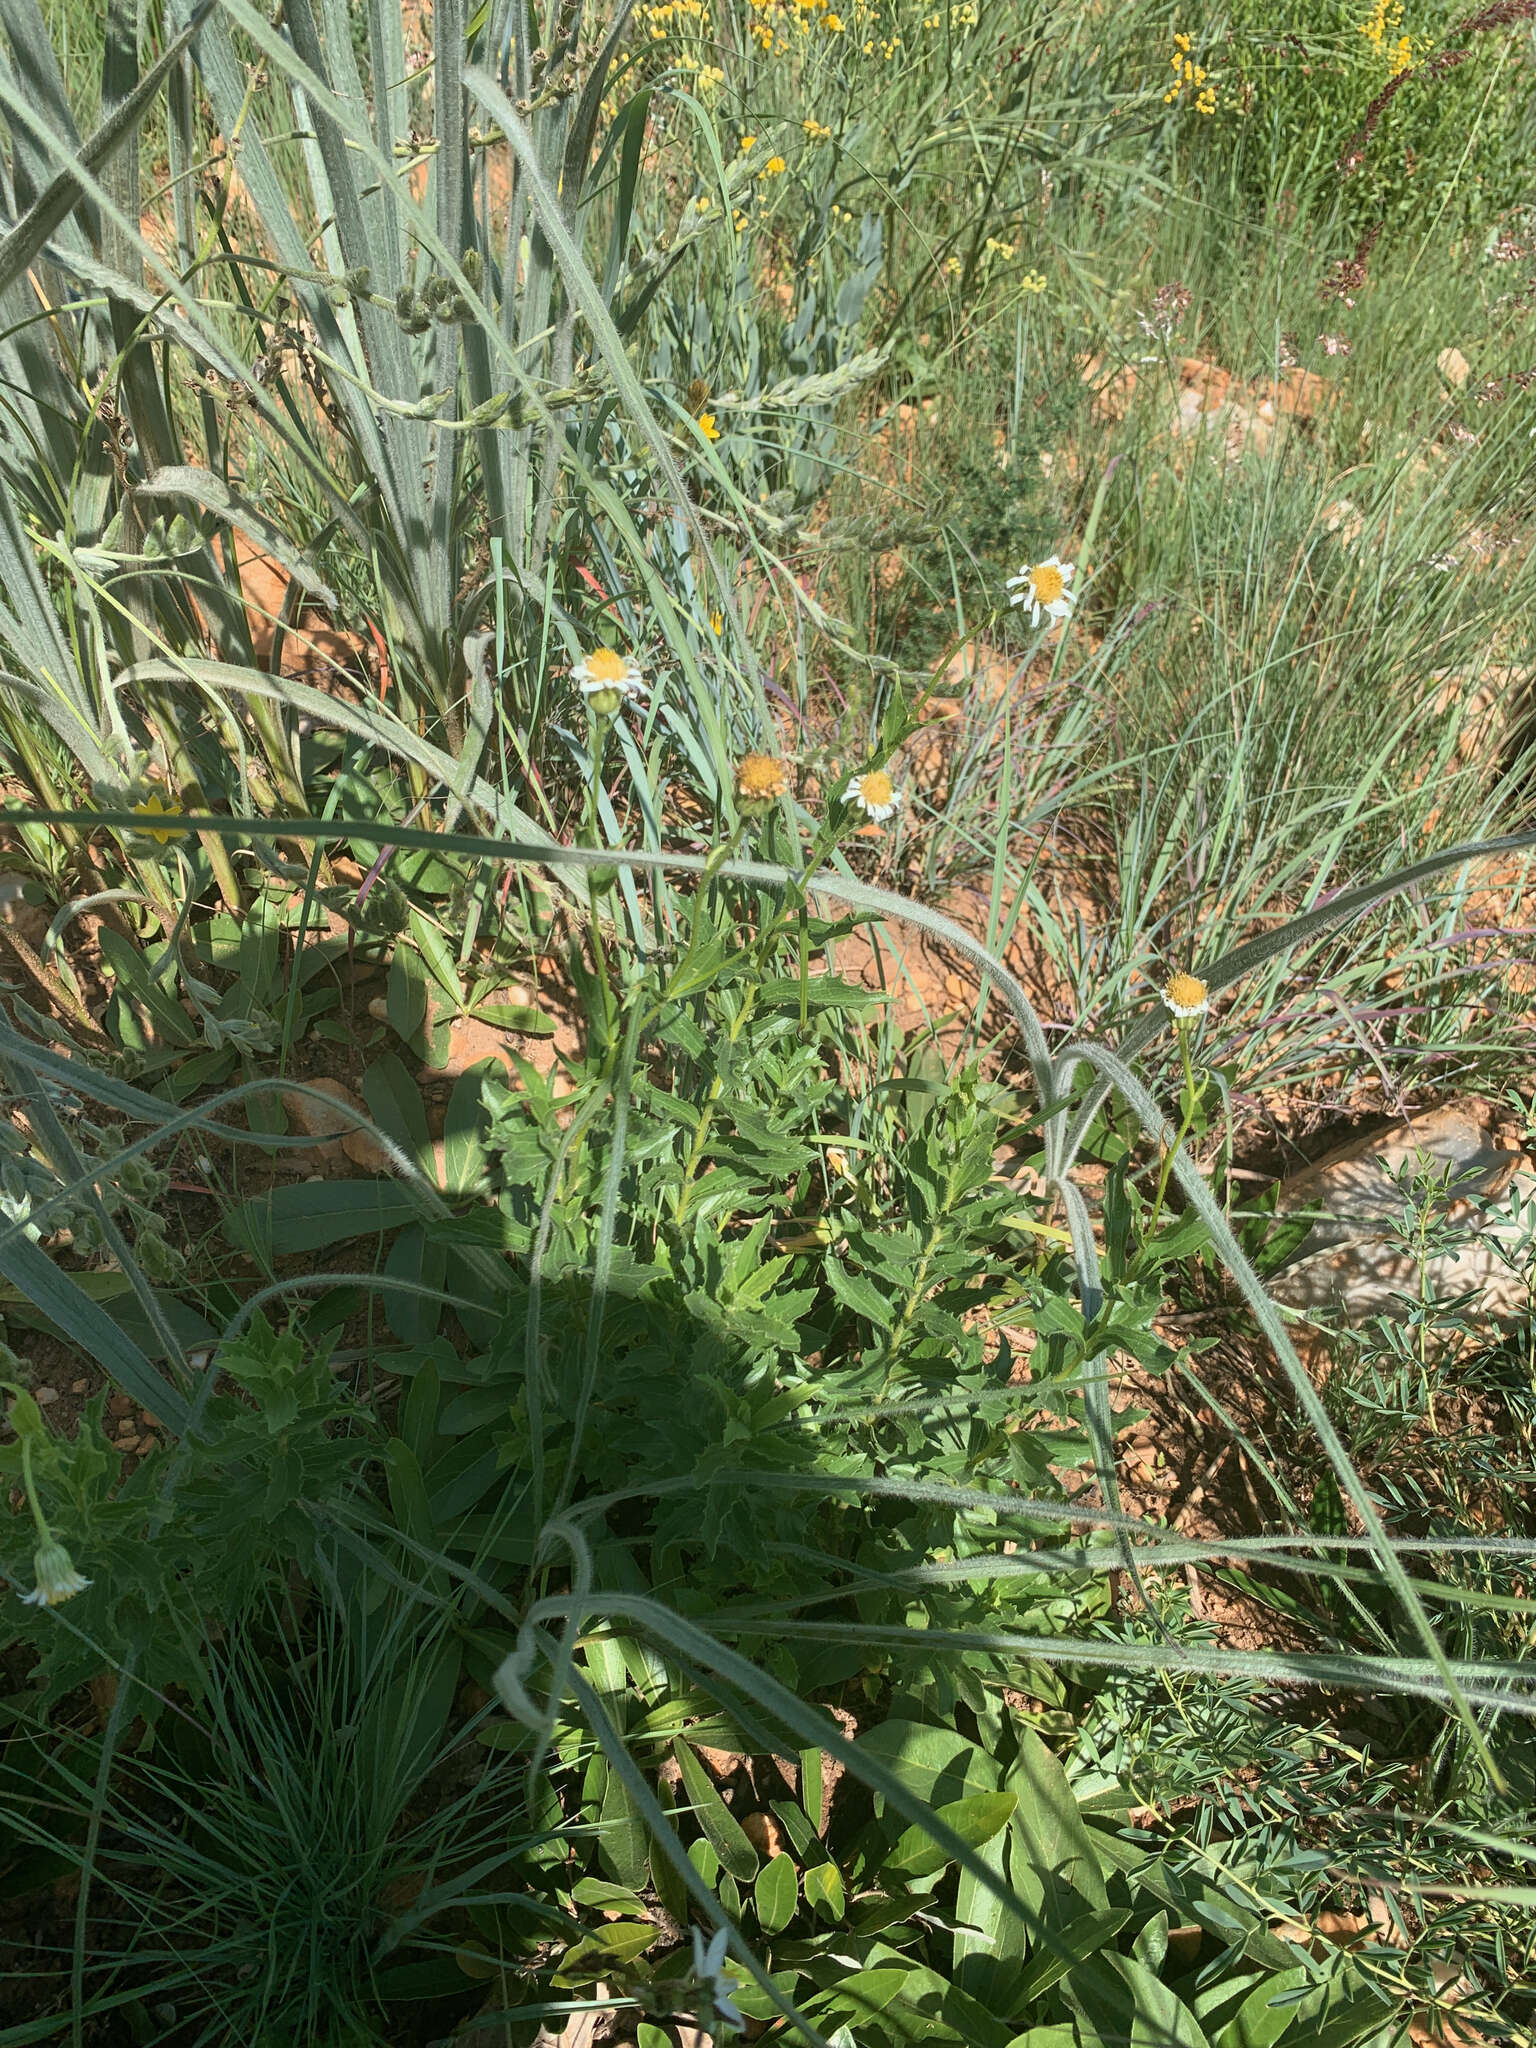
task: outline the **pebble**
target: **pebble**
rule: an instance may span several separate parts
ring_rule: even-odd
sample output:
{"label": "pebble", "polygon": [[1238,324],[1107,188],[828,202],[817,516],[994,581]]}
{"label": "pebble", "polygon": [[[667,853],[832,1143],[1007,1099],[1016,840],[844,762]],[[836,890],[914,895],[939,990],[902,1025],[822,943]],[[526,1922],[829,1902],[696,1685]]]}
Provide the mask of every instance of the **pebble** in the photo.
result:
{"label": "pebble", "polygon": [[89,1391],[90,1383],[86,1378],[75,1379],[71,1384],[71,1391],[76,1394],[84,1394]]}
{"label": "pebble", "polygon": [[131,1396],[121,1392],[115,1392],[108,1397],[107,1411],[113,1418],[125,1418],[132,1413],[135,1405]]}
{"label": "pebble", "polygon": [[[304,1134],[324,1138],[338,1137],[356,1129],[355,1118],[345,1112],[363,1108],[358,1099],[344,1083],[330,1078],[319,1078],[306,1082],[303,1089],[284,1090],[282,1096],[283,1105],[294,1125]],[[305,1091],[313,1091],[330,1100],[315,1100],[315,1094]]]}
{"label": "pebble", "polygon": [[58,1401],[60,1397],[60,1390],[50,1385],[45,1385],[36,1389],[34,1397],[39,1406],[46,1407]]}

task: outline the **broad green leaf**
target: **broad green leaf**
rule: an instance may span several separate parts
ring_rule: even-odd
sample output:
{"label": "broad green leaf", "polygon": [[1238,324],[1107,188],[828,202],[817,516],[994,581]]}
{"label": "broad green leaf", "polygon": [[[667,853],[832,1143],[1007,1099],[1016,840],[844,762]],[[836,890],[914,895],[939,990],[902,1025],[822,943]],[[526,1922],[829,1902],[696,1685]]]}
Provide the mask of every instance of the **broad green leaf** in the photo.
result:
{"label": "broad green leaf", "polygon": [[1084,2025],[1105,2048],[1209,2048],[1209,2043],[1195,2016],[1170,1988],[1139,1962],[1111,1951],[1104,1951],[1073,1967],[1065,1981],[1065,1992]]}
{"label": "broad green leaf", "polygon": [[759,1873],[754,1886],[754,1902],[760,1927],[767,1936],[777,1934],[790,1924],[797,1908],[799,1892],[797,1870],[791,1858],[782,1852],[773,1856]]}
{"label": "broad green leaf", "polygon": [[913,1795],[935,1806],[976,1792],[996,1790],[999,1783],[995,1764],[977,1745],[953,1730],[907,1720],[893,1719],[877,1725],[857,1737],[853,1748],[887,1767]]}
{"label": "broad green leaf", "polygon": [[178,1435],[185,1430],[189,1414],[186,1400],[155,1368],[145,1354],[91,1296],[18,1229],[0,1227],[0,1272],[42,1315],[108,1373],[116,1385]]}
{"label": "broad green leaf", "polygon": [[896,1305],[884,1295],[866,1275],[853,1273],[829,1252],[823,1262],[824,1273],[832,1292],[843,1305],[882,1329],[889,1329],[894,1319]]}
{"label": "broad green leaf", "polygon": [[1214,2048],[1270,2048],[1297,2018],[1300,2008],[1296,1992],[1309,1981],[1307,1971],[1299,1967],[1269,1977],[1249,1993],[1236,2014],[1215,2038]]}
{"label": "broad green leaf", "polygon": [[[597,1846],[599,1859],[618,1883],[633,1890],[644,1884],[646,1880],[649,1838],[644,1820],[619,1774],[610,1770],[599,1812]],[[656,1929],[647,1922],[648,1937],[654,1940]]]}
{"label": "broad green leaf", "polygon": [[398,1037],[408,1044],[416,1045],[429,1017],[429,989],[425,970],[419,957],[412,948],[402,941],[396,947],[388,975],[386,994],[388,1021]]}
{"label": "broad green leaf", "polygon": [[380,1179],[306,1183],[276,1188],[241,1204],[225,1219],[224,1230],[230,1243],[260,1261],[314,1251],[335,1243],[362,1238],[377,1239],[422,1216],[421,1198],[401,1181]]}
{"label": "broad green leaf", "polygon": [[804,1871],[802,1882],[806,1902],[819,1918],[833,1925],[840,1924],[846,1912],[846,1898],[841,1872],[835,1864],[827,1862],[810,1866]]}
{"label": "broad green leaf", "polygon": [[[975,1848],[991,1840],[1006,1826],[1019,1802],[1014,1792],[981,1793],[937,1808],[936,1818],[953,1831],[968,1847]],[[885,1867],[907,1878],[928,1876],[953,1860],[953,1853],[921,1826],[912,1826],[903,1832],[885,1859]]]}
{"label": "broad green leaf", "polygon": [[1087,1959],[1110,1945],[1131,1916],[1129,1909],[1117,1908],[1080,1914],[1065,1925],[1052,1927],[1053,1947],[1042,1946],[1032,1959],[1019,1982],[1016,1994],[1019,2009],[1023,2009],[1061,1980],[1074,1963]]}
{"label": "broad green leaf", "polygon": [[643,1918],[646,1911],[644,1903],[638,1893],[626,1887],[589,1876],[581,1879],[573,1886],[571,1896],[576,1903],[600,1910],[618,1911]]}
{"label": "broad green leaf", "polygon": [[1019,1755],[1006,1777],[1006,1787],[1019,1795],[1014,1822],[1015,1839],[1049,1891],[1054,1887],[1068,1886],[1095,1909],[1103,1910],[1109,1902],[1089,1831],[1082,1819],[1061,1764],[1031,1728],[1019,1728]]}
{"label": "broad green leaf", "polygon": [[477,1067],[461,1076],[455,1084],[445,1114],[443,1146],[443,1186],[449,1195],[470,1194],[478,1186],[485,1169],[486,1155],[482,1138],[485,1120],[481,1104],[481,1074]]}
{"label": "broad green leaf", "polygon": [[419,1087],[397,1054],[386,1052],[372,1061],[362,1077],[362,1092],[369,1111],[379,1129],[395,1141],[429,1178],[435,1178],[432,1141]]}
{"label": "broad green leaf", "polygon": [[725,1870],[734,1877],[747,1882],[754,1880],[759,1864],[758,1856],[749,1839],[724,1803],[694,1751],[685,1740],[678,1740],[673,1746],[681,1771],[684,1790],[708,1841]]}

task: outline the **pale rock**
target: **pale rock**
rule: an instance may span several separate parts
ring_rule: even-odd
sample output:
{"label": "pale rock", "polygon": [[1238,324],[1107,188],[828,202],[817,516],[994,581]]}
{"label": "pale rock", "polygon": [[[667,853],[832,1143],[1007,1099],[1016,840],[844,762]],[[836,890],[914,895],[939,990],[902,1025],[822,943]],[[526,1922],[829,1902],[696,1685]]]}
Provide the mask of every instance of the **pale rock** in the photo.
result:
{"label": "pale rock", "polygon": [[1277,1205],[1280,1214],[1311,1213],[1313,1226],[1291,1262],[1269,1282],[1269,1291],[1280,1304],[1303,1312],[1316,1309],[1343,1310],[1351,1321],[1401,1312],[1419,1294],[1420,1276],[1415,1256],[1379,1225],[1402,1215],[1411,1195],[1392,1178],[1409,1167],[1441,1184],[1437,1208],[1462,1228],[1457,1247],[1428,1259],[1424,1279],[1433,1300],[1472,1296],[1468,1309],[1476,1316],[1500,1323],[1530,1312],[1530,1290],[1520,1271],[1521,1215],[1536,1216],[1536,1174],[1525,1165],[1525,1155],[1493,1146],[1474,1107],[1454,1103],[1368,1137],[1347,1142],[1281,1185]]}
{"label": "pale rock", "polygon": [[1449,346],[1441,350],[1437,358],[1437,370],[1446,383],[1458,389],[1466,384],[1471,374],[1471,366],[1461,351],[1456,346]]}
{"label": "pale rock", "polygon": [[[281,1099],[290,1120],[303,1134],[323,1139],[331,1139],[355,1131],[357,1127],[355,1115],[348,1115],[346,1111],[361,1112],[364,1106],[344,1083],[330,1078],[317,1078],[298,1087],[284,1090]],[[317,1095],[327,1099],[318,1101]]]}
{"label": "pale rock", "polygon": [[353,1127],[341,1138],[341,1146],[348,1160],[365,1172],[380,1174],[392,1173],[396,1170],[391,1154],[368,1132]]}

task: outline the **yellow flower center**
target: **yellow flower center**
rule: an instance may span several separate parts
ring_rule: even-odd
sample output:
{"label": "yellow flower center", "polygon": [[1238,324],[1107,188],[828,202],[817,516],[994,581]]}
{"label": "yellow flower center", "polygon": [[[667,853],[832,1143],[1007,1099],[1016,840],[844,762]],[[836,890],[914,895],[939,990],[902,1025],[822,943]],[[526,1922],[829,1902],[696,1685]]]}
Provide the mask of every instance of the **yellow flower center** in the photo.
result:
{"label": "yellow flower center", "polygon": [[737,794],[744,799],[770,799],[780,797],[787,789],[787,777],[783,762],[773,757],[756,753],[748,753],[739,762],[736,773]]}
{"label": "yellow flower center", "polygon": [[1046,563],[1034,567],[1031,572],[1033,595],[1043,606],[1059,600],[1065,591],[1065,581],[1061,570],[1053,564]]}
{"label": "yellow flower center", "polygon": [[1169,1004],[1179,1009],[1198,1009],[1206,1003],[1208,991],[1205,984],[1198,978],[1186,973],[1177,973],[1168,981],[1165,994]]}
{"label": "yellow flower center", "polygon": [[610,648],[600,647],[587,656],[586,669],[588,679],[594,683],[609,685],[620,685],[625,679],[628,668],[624,658]]}
{"label": "yellow flower center", "polygon": [[867,805],[882,806],[890,802],[893,794],[893,784],[891,778],[883,771],[872,771],[861,777],[858,786],[860,795]]}

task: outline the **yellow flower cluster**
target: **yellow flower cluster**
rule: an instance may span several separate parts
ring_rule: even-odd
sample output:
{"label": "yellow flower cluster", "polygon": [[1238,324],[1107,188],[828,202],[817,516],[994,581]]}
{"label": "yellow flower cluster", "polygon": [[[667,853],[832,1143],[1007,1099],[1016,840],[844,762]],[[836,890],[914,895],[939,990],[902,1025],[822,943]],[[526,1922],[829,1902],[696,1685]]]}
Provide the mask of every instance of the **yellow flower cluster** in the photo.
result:
{"label": "yellow flower cluster", "polygon": [[635,17],[653,41],[665,40],[671,34],[708,34],[712,27],[711,10],[706,0],[657,0],[657,4],[640,5],[635,8]]}
{"label": "yellow flower cluster", "polygon": [[1403,0],[1375,0],[1371,14],[1359,27],[1359,31],[1377,52],[1382,52],[1388,36],[1400,28],[1403,11]]}
{"label": "yellow flower cluster", "polygon": [[750,7],[760,18],[751,22],[748,33],[765,54],[780,54],[791,48],[790,35],[809,36],[814,27],[827,34],[845,33],[845,23],[832,4],[832,0],[749,0]]}
{"label": "yellow flower cluster", "polygon": [[1196,110],[1203,115],[1215,114],[1217,104],[1216,87],[1208,81],[1206,69],[1193,61],[1191,54],[1191,39],[1187,33],[1179,32],[1174,35],[1174,48],[1170,61],[1176,75],[1174,84],[1163,96],[1165,105],[1175,103],[1187,88],[1193,95]]}
{"label": "yellow flower cluster", "polygon": [[864,55],[873,55],[877,50],[884,61],[889,62],[894,58],[901,43],[901,37],[898,35],[878,41],[866,40],[863,45]]}
{"label": "yellow flower cluster", "polygon": [[831,128],[822,124],[813,118],[808,118],[802,123],[803,129],[809,141],[815,143],[830,139],[833,132]]}
{"label": "yellow flower cluster", "polygon": [[[1396,78],[1411,69],[1414,61],[1414,38],[1401,31],[1403,12],[1403,0],[1376,0],[1371,13],[1366,20],[1358,25],[1358,32],[1366,38],[1375,53],[1387,59],[1390,77]],[[1421,39],[1421,48],[1429,47],[1427,41]]]}

